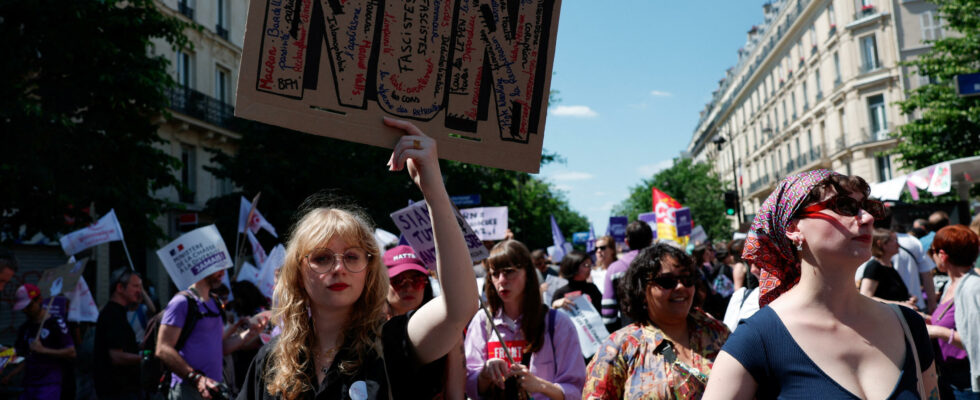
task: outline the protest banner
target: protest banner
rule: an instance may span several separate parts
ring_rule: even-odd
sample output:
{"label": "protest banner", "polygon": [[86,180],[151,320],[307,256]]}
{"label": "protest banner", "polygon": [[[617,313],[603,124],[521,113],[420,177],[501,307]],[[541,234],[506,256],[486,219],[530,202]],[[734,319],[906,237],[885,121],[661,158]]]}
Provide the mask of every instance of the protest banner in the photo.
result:
{"label": "protest banner", "polygon": [[[417,255],[429,269],[435,269],[436,263],[435,245],[431,223],[427,206],[424,201],[419,201],[392,213],[390,215],[404,238],[415,251]],[[466,221],[458,211],[453,209],[458,223],[463,232],[464,238],[470,253],[471,259],[474,264],[488,257],[489,253],[477,235],[469,226]]]}
{"label": "protest banner", "polygon": [[[238,232],[241,233],[245,232],[246,225],[251,233],[256,234],[260,229],[264,229],[267,231],[273,236],[278,238],[276,230],[264,217],[258,210],[259,209],[253,207],[252,203],[242,196],[240,200],[240,210],[238,228]],[[256,199],[257,201],[258,196],[257,194]]]}
{"label": "protest banner", "polygon": [[661,239],[680,242],[679,238],[676,232],[674,217],[674,211],[681,207],[680,203],[665,193],[654,187],[652,190],[652,199],[654,210],[656,217],[656,225],[657,237]]}
{"label": "protest banner", "polygon": [[692,222],[691,210],[687,207],[682,207],[674,211],[674,223],[676,234],[680,237],[689,236],[691,233],[693,220]]}
{"label": "protest banner", "polygon": [[201,279],[218,271],[233,267],[232,259],[222,238],[215,225],[209,225],[194,230],[183,235],[161,248],[156,252],[166,270],[178,289],[186,289]]}
{"label": "protest banner", "polygon": [[77,230],[65,235],[59,239],[61,245],[66,254],[71,256],[93,246],[113,241],[123,240],[123,232],[113,209],[96,222],[85,228]]}
{"label": "protest banner", "polygon": [[576,328],[583,357],[588,358],[595,354],[598,350],[601,344],[609,335],[609,333],[604,324],[601,316],[586,296],[583,295],[573,296],[572,310],[567,310],[563,308],[558,308],[558,311],[562,312],[569,316]]}
{"label": "protest banner", "polygon": [[508,209],[505,205],[501,207],[484,207],[464,209],[459,210],[460,213],[479,238],[484,241],[503,240],[506,236],[508,225]]}
{"label": "protest banner", "polygon": [[246,281],[251,283],[258,287],[258,279],[261,272],[259,268],[257,268],[251,263],[247,261],[244,261],[236,278],[236,282],[239,281]]}
{"label": "protest banner", "polygon": [[625,243],[626,233],[626,228],[628,224],[628,218],[625,216],[612,216],[609,220],[609,225],[607,229],[609,235],[612,236],[617,243]]}
{"label": "protest banner", "polygon": [[76,287],[81,277],[85,267],[89,259],[85,258],[79,261],[71,262],[52,268],[44,270],[37,285],[41,292],[43,297],[47,298],[53,296],[72,290]]}
{"label": "protest banner", "polygon": [[246,231],[246,235],[249,241],[250,247],[252,251],[253,257],[257,265],[263,265],[268,257],[267,254],[261,244],[251,231]]}
{"label": "protest banner", "polygon": [[68,300],[68,307],[67,320],[70,322],[97,322],[99,311],[90,290],[84,277],[80,277],[73,291],[66,293]]}
{"label": "protest banner", "polygon": [[410,120],[438,142],[440,157],[488,166],[530,172],[539,170],[561,0],[451,0],[435,0],[422,4],[406,1],[353,0],[325,2],[310,0],[252,0],[249,7],[237,90],[235,115],[304,132],[377,146],[391,148],[403,132],[381,125],[381,116]]}
{"label": "protest banner", "polygon": [[285,260],[286,254],[285,248],[282,244],[278,244],[271,251],[264,265],[263,264],[258,275],[256,285],[265,296],[271,298],[273,294],[275,283],[275,271],[282,267]]}
{"label": "protest banner", "polygon": [[597,239],[592,225],[590,222],[590,226],[586,240],[586,252],[590,254],[595,252],[596,248],[595,244]]}

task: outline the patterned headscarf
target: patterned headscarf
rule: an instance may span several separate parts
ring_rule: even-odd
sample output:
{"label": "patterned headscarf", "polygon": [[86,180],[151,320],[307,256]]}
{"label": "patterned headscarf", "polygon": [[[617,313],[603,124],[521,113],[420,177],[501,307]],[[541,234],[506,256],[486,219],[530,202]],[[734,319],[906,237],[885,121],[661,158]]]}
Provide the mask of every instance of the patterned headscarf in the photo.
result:
{"label": "patterned headscarf", "polygon": [[759,209],[744,243],[743,259],[761,268],[760,285],[760,307],[764,306],[797,284],[800,277],[800,263],[796,255],[793,244],[786,236],[786,230],[793,215],[813,188],[830,176],[837,173],[824,169],[820,169],[798,173],[784,178]]}

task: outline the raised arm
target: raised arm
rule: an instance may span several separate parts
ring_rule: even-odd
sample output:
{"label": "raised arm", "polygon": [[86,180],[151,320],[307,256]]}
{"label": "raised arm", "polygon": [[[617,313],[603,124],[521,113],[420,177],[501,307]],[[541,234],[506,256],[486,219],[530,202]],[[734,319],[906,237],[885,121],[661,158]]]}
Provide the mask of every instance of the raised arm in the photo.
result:
{"label": "raised arm", "polygon": [[408,322],[408,336],[421,363],[428,363],[445,355],[457,343],[466,325],[477,311],[477,299],[478,293],[470,255],[443,181],[438,161],[436,141],[426,135],[414,125],[406,121],[384,118],[384,124],[401,130],[405,133],[396,144],[388,164],[391,171],[407,169],[410,176],[422,192],[429,210],[436,250],[438,276],[443,293],[422,307]]}

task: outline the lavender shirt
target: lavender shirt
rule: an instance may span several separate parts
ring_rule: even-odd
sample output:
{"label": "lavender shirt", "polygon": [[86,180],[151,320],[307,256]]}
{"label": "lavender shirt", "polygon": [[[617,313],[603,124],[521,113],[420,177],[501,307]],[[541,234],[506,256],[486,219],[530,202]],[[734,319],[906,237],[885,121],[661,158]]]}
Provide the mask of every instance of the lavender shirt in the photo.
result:
{"label": "lavender shirt", "polygon": [[[948,302],[939,304],[932,315],[932,325],[941,326],[946,328],[955,329],[955,304],[949,304],[955,300],[951,298]],[[945,362],[957,361],[967,359],[967,351],[959,348],[945,340],[941,338],[937,342],[941,351],[940,358]],[[940,319],[939,316],[945,311],[948,305],[950,307]]]}
{"label": "lavender shirt", "polygon": [[[197,303],[203,318],[197,321],[192,333],[188,337],[183,347],[178,352],[181,356],[193,369],[201,371],[208,377],[218,382],[222,382],[223,338],[223,321],[219,314],[220,308],[212,298],[205,303]],[[178,294],[172,298],[163,312],[161,324],[183,328],[188,308],[188,302],[185,296]],[[183,381],[175,373],[172,377],[171,387],[175,386]],[[208,314],[218,314],[209,317]]]}
{"label": "lavender shirt", "polygon": [[[556,311],[553,345],[546,325],[544,333],[544,343],[539,351],[531,355],[530,371],[534,376],[561,386],[566,399],[581,399],[586,377],[586,372],[575,326],[567,315]],[[482,310],[477,313],[468,326],[464,346],[467,372],[466,393],[471,399],[479,399],[478,388],[478,377],[488,357],[488,343],[500,343],[492,331],[488,332],[486,323],[487,315]],[[519,321],[514,321],[499,312],[494,319],[494,323],[505,341],[524,340]],[[548,398],[540,393],[532,393],[533,398],[542,399]]]}
{"label": "lavender shirt", "polygon": [[603,322],[607,325],[612,325],[619,322],[619,308],[617,295],[613,283],[624,275],[633,259],[638,255],[639,250],[633,250],[624,254],[616,261],[611,264],[606,271],[603,284],[603,291],[602,308],[601,313],[603,318]]}

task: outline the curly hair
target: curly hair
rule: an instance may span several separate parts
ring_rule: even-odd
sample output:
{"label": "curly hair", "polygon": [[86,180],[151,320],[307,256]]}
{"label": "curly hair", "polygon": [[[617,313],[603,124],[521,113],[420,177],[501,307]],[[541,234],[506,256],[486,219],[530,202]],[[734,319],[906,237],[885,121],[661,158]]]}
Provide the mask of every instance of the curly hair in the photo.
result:
{"label": "curly hair", "polygon": [[511,239],[500,242],[491,249],[489,257],[485,261],[484,266],[488,273],[485,283],[484,291],[490,311],[494,314],[503,309],[503,303],[493,283],[493,279],[489,272],[508,267],[513,267],[524,270],[526,278],[522,294],[521,306],[522,310],[521,329],[527,342],[524,353],[535,353],[543,346],[544,338],[546,308],[543,304],[538,281],[531,259],[530,252],[524,244],[516,240]]}
{"label": "curly hair", "polygon": [[[698,272],[693,258],[679,248],[665,243],[657,243],[652,246],[642,250],[631,263],[625,275],[620,281],[618,290],[622,312],[639,324],[648,325],[652,323],[648,310],[646,300],[646,290],[651,280],[661,274],[662,264],[665,257],[673,259],[680,266],[688,270],[690,274],[697,276]],[[701,286],[696,286],[696,292],[702,290]]]}
{"label": "curly hair", "polygon": [[369,255],[369,264],[366,270],[364,289],[352,307],[343,332],[344,343],[350,345],[357,358],[340,362],[340,373],[348,375],[354,375],[371,353],[380,354],[382,350],[380,340],[381,330],[385,317],[386,296],[389,284],[387,274],[383,267],[379,248],[375,240],[369,219],[359,211],[338,208],[316,207],[305,212],[292,229],[286,249],[286,257],[274,290],[275,303],[272,320],[281,322],[282,332],[270,353],[265,367],[266,389],[270,395],[277,395],[284,399],[291,400],[315,387],[315,380],[305,372],[313,361],[313,350],[316,338],[309,312],[311,301],[303,283],[303,258],[313,249],[323,245],[336,238],[365,249]]}

